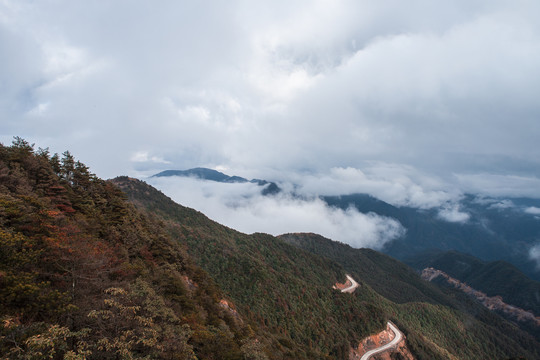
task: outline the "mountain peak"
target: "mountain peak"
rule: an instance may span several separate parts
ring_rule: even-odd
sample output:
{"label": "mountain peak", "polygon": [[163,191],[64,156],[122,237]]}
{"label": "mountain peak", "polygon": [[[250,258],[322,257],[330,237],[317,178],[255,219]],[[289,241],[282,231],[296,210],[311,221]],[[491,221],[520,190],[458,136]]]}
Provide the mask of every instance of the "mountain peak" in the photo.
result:
{"label": "mountain peak", "polygon": [[223,173],[216,170],[200,167],[184,170],[166,170],[152,176],[153,177],[167,177],[172,176],[191,177],[200,179],[205,180],[228,183],[244,183],[249,181],[244,178],[236,176],[229,176]]}
{"label": "mountain peak", "polygon": [[239,176],[230,176],[216,170],[202,167],[195,168],[184,170],[166,170],[151,176],[154,177],[172,177],[170,176],[189,177],[204,180],[225,183],[245,183],[250,182],[265,187],[262,191],[262,195],[273,195],[279,193],[281,190],[276,183],[260,179],[255,179],[249,180]]}

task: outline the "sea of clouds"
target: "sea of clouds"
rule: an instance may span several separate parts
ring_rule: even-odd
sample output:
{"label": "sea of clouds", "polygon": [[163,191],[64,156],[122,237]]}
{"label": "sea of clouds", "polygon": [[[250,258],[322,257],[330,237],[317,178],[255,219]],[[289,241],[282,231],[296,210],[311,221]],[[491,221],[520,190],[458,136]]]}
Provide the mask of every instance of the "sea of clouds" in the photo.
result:
{"label": "sea of clouds", "polygon": [[245,233],[262,232],[278,235],[293,232],[313,232],[349,244],[354,247],[365,247],[380,249],[387,242],[403,235],[406,231],[398,221],[371,213],[364,214],[351,207],[345,210],[329,206],[317,196],[295,196],[285,191],[273,196],[265,196],[261,194],[262,187],[252,183],[221,183],[181,177],[149,178],[149,183],[162,191],[180,204],[197,209],[216,221]]}

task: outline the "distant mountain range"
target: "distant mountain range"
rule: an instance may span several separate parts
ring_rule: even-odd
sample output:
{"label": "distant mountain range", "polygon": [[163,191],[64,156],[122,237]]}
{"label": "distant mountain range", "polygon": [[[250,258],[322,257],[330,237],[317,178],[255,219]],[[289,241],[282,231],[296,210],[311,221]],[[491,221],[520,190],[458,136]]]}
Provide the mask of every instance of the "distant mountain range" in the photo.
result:
{"label": "distant mountain range", "polygon": [[[466,195],[459,203],[460,211],[468,214],[469,218],[466,222],[451,222],[441,217],[438,208],[426,209],[392,205],[367,194],[352,194],[337,196],[323,196],[319,197],[329,206],[339,208],[344,210],[352,206],[362,213],[373,213],[398,220],[406,230],[405,235],[386,244],[381,251],[403,261],[419,272],[428,267],[436,268],[490,296],[501,296],[507,302],[540,315],[540,274],[536,262],[529,256],[530,249],[540,240],[540,221],[530,209],[540,208],[540,200],[523,198],[504,199],[480,198],[474,195]],[[230,176],[214,170],[202,168],[196,168],[182,171],[170,170],[154,175],[158,177],[167,176],[186,176],[225,183],[239,183],[252,182],[273,189],[272,194],[281,191],[275,184],[262,180],[249,180],[236,176]],[[342,254],[334,259],[343,262],[346,256]],[[319,253],[329,257],[328,249]],[[291,242],[294,237],[288,236],[283,238]]]}
{"label": "distant mountain range", "polygon": [[465,222],[450,222],[441,218],[438,209],[419,209],[405,206],[397,207],[365,194],[321,197],[328,205],[347,210],[351,205],[363,213],[374,213],[396,219],[406,228],[406,235],[387,243],[382,251],[401,260],[407,260],[425,252],[441,250],[445,251],[454,250],[469,254],[487,261],[506,260],[534,279],[540,280],[537,264],[530,256],[529,251],[540,239],[540,220],[525,211],[526,209],[540,207],[540,200],[532,199],[479,199],[473,195],[467,195],[460,203],[460,209],[471,217]]}
{"label": "distant mountain range", "polygon": [[[401,260],[406,260],[427,252],[453,250],[472,255],[484,261],[504,260],[512,264],[531,278],[540,281],[540,272],[536,260],[531,258],[530,251],[540,240],[540,219],[529,209],[540,209],[540,200],[525,198],[502,199],[496,198],[481,198],[470,194],[465,196],[459,203],[460,211],[468,214],[469,218],[466,222],[451,222],[441,217],[439,208],[421,209],[405,206],[395,206],[366,194],[349,194],[337,196],[319,196],[329,206],[345,210],[352,206],[362,213],[373,213],[398,220],[406,230],[405,235],[386,244],[382,251]],[[274,195],[283,191],[276,183],[258,179],[249,180],[238,176],[230,176],[216,170],[201,167],[185,170],[168,170],[160,172],[152,177],[189,177],[223,183],[254,183],[264,188],[260,191],[264,195]]]}
{"label": "distant mountain range", "polygon": [[170,177],[174,176],[195,178],[203,180],[225,183],[254,183],[265,188],[260,192],[264,195],[272,195],[281,192],[281,190],[277,184],[273,182],[269,182],[265,180],[255,179],[250,180],[237,176],[229,176],[216,170],[199,167],[186,170],[166,170],[152,176],[153,177]]}

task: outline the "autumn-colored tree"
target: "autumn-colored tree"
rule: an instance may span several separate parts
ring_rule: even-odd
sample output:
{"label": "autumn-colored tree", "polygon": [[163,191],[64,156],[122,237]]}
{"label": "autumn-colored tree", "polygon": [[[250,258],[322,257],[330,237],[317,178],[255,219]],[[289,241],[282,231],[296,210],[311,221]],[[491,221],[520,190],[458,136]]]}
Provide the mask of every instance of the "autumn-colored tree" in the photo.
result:
{"label": "autumn-colored tree", "polygon": [[3,307],[3,314],[16,316],[26,319],[41,319],[64,311],[68,303],[66,294],[52,287],[48,281],[42,279],[37,271],[36,265],[41,259],[43,250],[36,249],[35,241],[19,233],[11,233],[0,229],[0,302]]}
{"label": "autumn-colored tree", "polygon": [[[0,144],[0,358],[8,359],[98,359],[137,358],[192,359],[195,355],[216,354],[225,348],[232,358],[240,358],[239,345],[246,332],[218,307],[219,291],[206,272],[200,270],[189,258],[184,248],[164,231],[162,223],[143,214],[127,203],[125,194],[114,184],[99,179],[67,151],[60,160],[57,154],[51,156],[47,148],[34,151],[33,146],[18,137],[10,148]],[[197,289],[187,289],[184,283],[188,276],[197,279]],[[214,333],[208,343],[201,343],[202,336],[194,337],[194,328],[199,334]]]}

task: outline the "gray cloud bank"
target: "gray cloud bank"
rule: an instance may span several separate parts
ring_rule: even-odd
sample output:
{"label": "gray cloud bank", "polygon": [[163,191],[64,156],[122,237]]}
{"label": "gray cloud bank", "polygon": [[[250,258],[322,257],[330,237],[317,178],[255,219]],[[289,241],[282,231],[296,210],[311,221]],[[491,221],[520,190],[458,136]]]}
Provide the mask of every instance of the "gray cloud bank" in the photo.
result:
{"label": "gray cloud bank", "polygon": [[[199,166],[231,169],[234,174],[281,178],[301,176],[306,191],[318,188],[364,190],[399,204],[428,207],[448,201],[466,190],[491,195],[540,196],[540,121],[540,106],[536,95],[540,92],[540,21],[540,3],[532,1],[459,1],[436,3],[427,0],[403,1],[236,1],[218,2],[161,1],[157,3],[124,0],[112,2],[3,0],[0,4],[0,142],[9,143],[15,134],[58,153],[68,149],[102,177],[122,175],[143,176],[167,168],[183,169]],[[465,219],[450,204],[446,218]]]}
{"label": "gray cloud bank", "polygon": [[303,173],[273,174],[282,178],[278,185],[284,190],[276,196],[261,196],[261,187],[251,183],[223,183],[183,177],[152,177],[145,179],[151,184],[161,190],[178,203],[197,209],[216,221],[243,232],[264,232],[276,235],[293,232],[315,232],[332,239],[347,243],[354,247],[365,247],[380,249],[389,241],[404,235],[406,230],[397,220],[371,213],[363,214],[352,207],[344,210],[329,206],[318,197],[322,195],[340,195],[358,193],[366,193],[397,206],[408,206],[423,209],[439,208],[440,219],[452,222],[467,222],[469,215],[459,210],[459,204],[462,194],[450,184],[436,178],[428,176],[409,166],[379,163],[371,163],[361,170],[354,168],[333,168],[327,173]]}
{"label": "gray cloud bank", "polygon": [[150,184],[161,190],[177,202],[183,205],[195,208],[214,220],[245,233],[264,232],[276,235],[292,232],[314,232],[329,238],[350,244],[355,247],[367,247],[379,249],[387,242],[404,234],[405,230],[397,220],[372,214],[363,214],[352,208],[345,210],[330,207],[316,196],[298,198],[284,193],[272,197],[260,195],[261,188],[253,183],[220,183],[180,177],[146,179]]}

